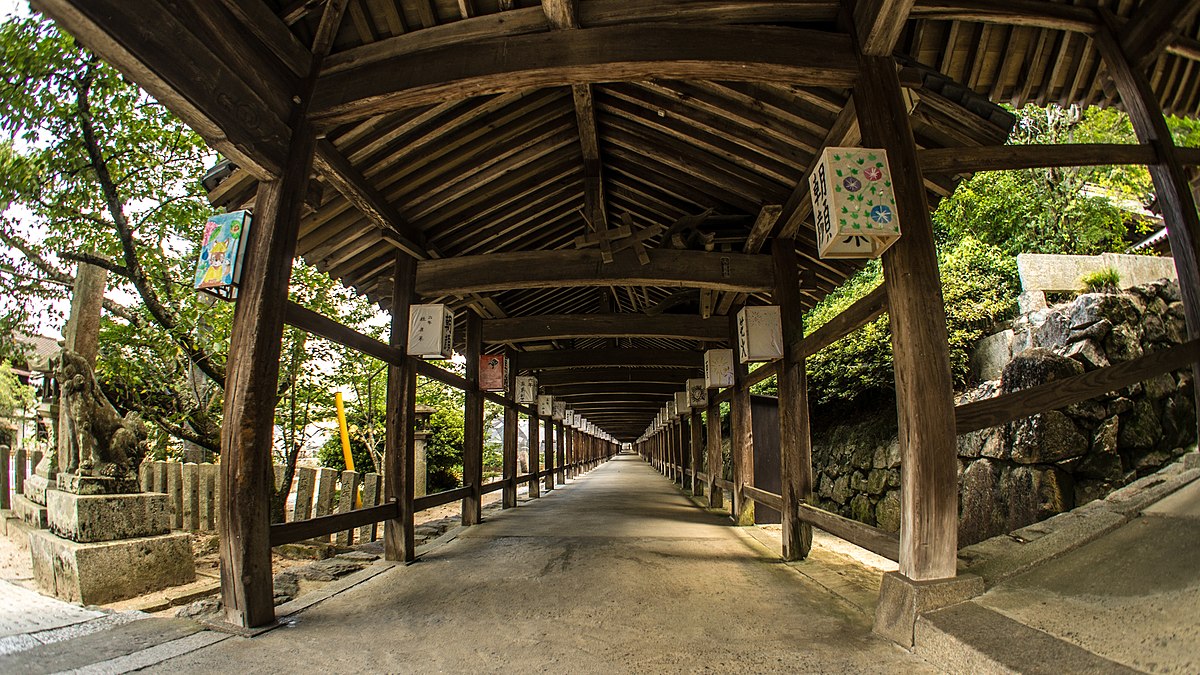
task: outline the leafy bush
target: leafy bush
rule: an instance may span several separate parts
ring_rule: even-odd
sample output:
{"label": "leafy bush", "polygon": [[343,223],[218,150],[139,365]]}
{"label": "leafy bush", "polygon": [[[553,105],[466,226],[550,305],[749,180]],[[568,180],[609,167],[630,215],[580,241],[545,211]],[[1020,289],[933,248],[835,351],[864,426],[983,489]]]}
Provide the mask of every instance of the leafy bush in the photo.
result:
{"label": "leafy bush", "polygon": [[[946,308],[951,368],[957,385],[965,384],[969,373],[969,355],[974,345],[995,323],[1014,314],[1019,287],[1015,259],[1007,256],[997,247],[967,237],[943,251],[939,258],[944,300]],[[870,323],[808,359],[809,389],[816,419],[845,410],[877,404],[894,396],[893,358],[888,320],[886,315]],[[879,262],[872,262],[809,312],[805,322],[806,332],[811,332],[839,314],[882,282],[882,270]]]}
{"label": "leafy bush", "polygon": [[1083,275],[1080,279],[1081,287],[1084,292],[1090,292],[1113,291],[1119,288],[1120,280],[1120,273],[1114,268],[1107,268]]}
{"label": "leafy bush", "polygon": [[[348,429],[351,451],[356,471],[360,473],[370,473],[376,470],[363,433],[357,426],[351,425]],[[335,430],[317,451],[317,458],[321,466],[335,469],[340,472],[347,469],[342,448],[340,434]]]}

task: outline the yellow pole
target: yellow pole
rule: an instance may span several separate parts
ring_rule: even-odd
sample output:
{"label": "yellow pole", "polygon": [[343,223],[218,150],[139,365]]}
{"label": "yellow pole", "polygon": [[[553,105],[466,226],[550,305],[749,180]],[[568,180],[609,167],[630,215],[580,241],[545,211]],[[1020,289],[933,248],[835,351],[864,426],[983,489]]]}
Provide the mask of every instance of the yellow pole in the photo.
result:
{"label": "yellow pole", "polygon": [[354,465],[348,433],[348,429],[344,410],[343,395],[340,391],[335,393],[335,400],[344,460],[347,470],[352,471],[356,470]]}
{"label": "yellow pole", "polygon": [[[341,441],[344,459],[347,470],[352,471],[356,471],[351,450],[343,401],[343,395],[340,391],[335,393],[335,402],[337,413]],[[358,508],[362,506],[361,499],[361,495],[355,494],[355,507]]]}

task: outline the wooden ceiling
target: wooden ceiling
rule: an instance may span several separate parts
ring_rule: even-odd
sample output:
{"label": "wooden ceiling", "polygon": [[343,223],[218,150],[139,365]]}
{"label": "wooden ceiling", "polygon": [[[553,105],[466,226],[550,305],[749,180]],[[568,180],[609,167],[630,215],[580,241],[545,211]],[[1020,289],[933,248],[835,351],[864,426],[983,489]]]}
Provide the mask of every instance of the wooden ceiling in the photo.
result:
{"label": "wooden ceiling", "polygon": [[[299,238],[299,255],[372,300],[389,308],[392,262],[398,247],[425,261],[531,251],[563,251],[561,266],[583,264],[566,255],[597,221],[643,233],[650,253],[673,248],[756,255],[776,237],[795,238],[804,272],[803,291],[810,307],[858,269],[860,264],[817,257],[805,175],[822,146],[858,144],[857,129],[846,76],[849,39],[840,30],[838,1],[714,2],[703,0],[580,0],[574,3],[501,0],[350,0],[335,32],[314,93],[311,115],[326,135],[317,150],[317,176]],[[996,103],[1113,103],[1114,94],[1083,26],[1095,26],[1098,6],[1124,21],[1152,0],[1046,1],[927,0],[915,2],[896,44],[917,143],[922,149],[1002,145],[1013,120]],[[431,295],[424,300],[472,309],[493,322],[491,350],[512,346],[531,354],[552,350],[590,350],[630,367],[654,366],[655,380],[619,385],[604,361],[569,368],[576,376],[539,368],[595,423],[624,439],[637,436],[665,399],[663,368],[674,368],[679,386],[697,364],[663,365],[650,358],[666,349],[696,352],[721,341],[703,337],[739,302],[766,302],[770,294],[664,282],[583,286],[561,280]],[[1166,111],[1190,116],[1200,111],[1200,29],[1191,18],[1170,47],[1145,64]],[[699,70],[685,64],[645,77],[635,61],[660,43],[728,52],[718,65]],[[556,321],[578,314],[618,315],[607,333],[572,333],[569,321],[539,338],[516,331],[522,317],[549,315]],[[313,43],[326,2],[266,2],[303,46]],[[214,204],[231,209],[251,202],[256,183],[249,171],[235,169],[209,191]],[[598,68],[585,65],[586,54],[602,49],[630,52],[627,61]],[[953,190],[958,176],[927,175],[931,203]],[[680,330],[641,329],[642,316],[679,325]],[[637,265],[633,248],[615,252],[615,265]],[[539,266],[495,258],[532,274]],[[675,227],[679,241],[654,231]],[[742,75],[747,67],[760,70],[750,82]],[[597,389],[590,394],[576,386],[590,381]]]}

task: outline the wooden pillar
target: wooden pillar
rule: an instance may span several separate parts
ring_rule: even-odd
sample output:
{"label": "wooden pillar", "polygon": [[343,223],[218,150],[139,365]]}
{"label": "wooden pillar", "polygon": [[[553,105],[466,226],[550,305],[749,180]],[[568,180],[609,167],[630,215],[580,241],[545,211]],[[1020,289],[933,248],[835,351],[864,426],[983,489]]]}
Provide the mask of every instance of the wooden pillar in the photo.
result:
{"label": "wooden pillar", "polygon": [[724,466],[721,429],[720,405],[710,393],[710,401],[706,410],[707,451],[707,471],[709,475],[708,490],[708,504],[710,508],[723,508],[723,489],[716,484],[716,480],[723,477]]}
{"label": "wooden pillar", "polygon": [[[731,448],[734,486],[731,513],[737,525],[744,526],[754,525],[754,502],[744,494],[743,485],[753,485],[753,440],[750,393],[745,381],[748,375],[748,367],[740,362],[740,356],[735,352],[735,382],[730,402],[731,416]],[[736,311],[730,311],[731,339],[736,342]]]}
{"label": "wooden pillar", "polygon": [[415,558],[413,501],[415,484],[414,423],[413,410],[415,398],[416,375],[411,359],[407,354],[409,322],[409,310],[414,292],[416,264],[411,256],[401,253],[396,256],[393,273],[392,315],[390,345],[397,350],[401,361],[390,365],[388,370],[385,427],[384,488],[385,501],[395,501],[398,505],[397,517],[384,522],[385,556],[387,560],[410,562]]}
{"label": "wooden pillar", "polygon": [[566,482],[566,473],[565,469],[566,461],[566,450],[565,425],[560,421],[556,426],[556,453],[557,459],[556,464],[557,478],[557,482],[560,486]]}
{"label": "wooden pillar", "polygon": [[780,433],[780,466],[783,509],[781,515],[783,559],[789,561],[805,559],[811,549],[812,528],[800,519],[800,504],[810,502],[812,493],[812,474],[811,445],[805,362],[799,351],[799,346],[804,336],[799,270],[794,241],[790,239],[776,239],[772,245],[775,273],[774,302],[781,307],[784,354],[777,377]]}
{"label": "wooden pillar", "polygon": [[[1134,67],[1119,38],[1120,33],[1110,12],[1102,9],[1099,13],[1105,23],[1094,33],[1093,40],[1100,53],[1117,88],[1121,102],[1129,116],[1140,142],[1153,146],[1159,161],[1148,167],[1154,184],[1157,201],[1166,227],[1172,255],[1177,272],[1189,340],[1200,337],[1200,217],[1187,173],[1182,164],[1158,99],[1144,72]],[[1200,382],[1200,363],[1192,363],[1193,381]],[[1197,410],[1200,410],[1200,386],[1193,387]]]}
{"label": "wooden pillar", "polygon": [[680,417],[678,425],[678,445],[679,449],[678,454],[680,466],[679,475],[679,481],[682,487],[691,490],[690,483],[694,476],[690,471],[690,418],[685,414]]}
{"label": "wooden pillar", "polygon": [[545,489],[548,493],[553,490],[555,486],[555,455],[556,449],[554,425],[552,419],[548,418],[545,421],[545,427],[544,431],[545,439]]}
{"label": "wooden pillar", "polygon": [[519,412],[515,406],[516,392],[515,382],[518,369],[515,350],[509,349],[506,352],[506,371],[505,375],[506,397],[509,404],[504,407],[503,414],[502,457],[502,479],[504,483],[502,490],[502,508],[507,509],[517,506],[518,438]]}
{"label": "wooden pillar", "polygon": [[883,269],[887,287],[894,359],[902,471],[901,502],[900,573],[913,580],[933,580],[956,576],[958,486],[953,397],[945,315],[930,214],[913,136],[893,59],[889,57],[860,56],[860,73],[854,96],[864,147],[885,148],[891,168],[898,214],[903,224],[904,234],[883,256]]}
{"label": "wooden pillar", "polygon": [[481,523],[483,430],[484,399],[479,380],[479,365],[482,343],[482,319],[472,311],[467,311],[466,324],[466,378],[470,383],[465,395],[463,478],[465,484],[470,487],[470,493],[462,499],[461,517],[464,527]]}
{"label": "wooden pillar", "polygon": [[702,469],[701,464],[701,457],[703,438],[703,427],[701,413],[698,408],[692,408],[690,427],[691,434],[690,441],[690,466],[692,474],[691,483],[691,490],[693,495],[701,495],[703,488],[703,484],[698,477]]}
{"label": "wooden pillar", "polygon": [[540,469],[540,420],[536,414],[536,403],[533,412],[528,415],[528,443],[529,471],[531,476],[528,482],[528,495],[531,499],[540,497],[540,479],[539,475]]}
{"label": "wooden pillar", "polygon": [[272,571],[269,541],[270,503],[273,482],[272,444],[284,311],[298,233],[299,220],[312,165],[314,137],[307,124],[300,123],[293,134],[283,175],[277,180],[261,183],[256,201],[256,227],[250,228],[230,341],[221,436],[220,537],[220,562],[222,597],[228,622],[247,627],[266,625],[274,620]]}

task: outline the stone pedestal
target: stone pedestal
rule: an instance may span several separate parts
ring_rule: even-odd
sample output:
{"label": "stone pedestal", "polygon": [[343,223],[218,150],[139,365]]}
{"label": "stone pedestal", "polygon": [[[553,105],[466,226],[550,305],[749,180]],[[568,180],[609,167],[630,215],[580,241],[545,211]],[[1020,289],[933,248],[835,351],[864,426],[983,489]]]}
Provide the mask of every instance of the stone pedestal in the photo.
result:
{"label": "stone pedestal", "polygon": [[95,543],[82,543],[70,541],[43,530],[30,533],[29,538],[35,579],[43,590],[62,600],[87,604],[108,603],[195,581],[195,569],[189,536],[185,533],[179,533]]}
{"label": "stone pedestal", "polygon": [[883,575],[873,628],[874,632],[887,638],[906,648],[912,648],[914,643],[914,630],[917,618],[921,614],[960,603],[982,594],[985,590],[982,578],[972,575],[962,575],[954,578],[926,581],[915,581],[897,572],[888,572]]}
{"label": "stone pedestal", "polygon": [[80,543],[98,542],[166,534],[170,533],[168,496],[161,493],[145,493],[110,495],[80,495],[60,490],[52,490],[47,493],[47,505],[49,520],[49,529],[58,536]]}
{"label": "stone pedestal", "polygon": [[46,491],[55,489],[55,479],[42,476],[35,473],[25,478],[23,494],[26,498],[35,503],[45,506],[46,502]]}
{"label": "stone pedestal", "polygon": [[185,533],[170,534],[168,495],[161,493],[79,495],[63,489],[46,491],[48,530],[30,534],[30,545],[35,579],[46,592],[64,600],[89,604],[107,603],[190,582],[196,578],[190,536]]}

